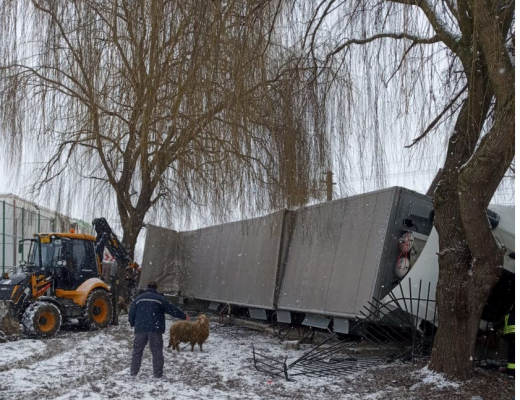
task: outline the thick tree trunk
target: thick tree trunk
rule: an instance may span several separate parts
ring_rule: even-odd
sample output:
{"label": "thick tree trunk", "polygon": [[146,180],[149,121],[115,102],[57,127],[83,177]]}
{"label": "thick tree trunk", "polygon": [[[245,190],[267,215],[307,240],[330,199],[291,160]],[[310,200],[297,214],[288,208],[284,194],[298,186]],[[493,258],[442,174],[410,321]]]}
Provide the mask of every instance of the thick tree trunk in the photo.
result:
{"label": "thick tree trunk", "polygon": [[[504,251],[498,247],[490,229],[486,214],[486,206],[472,198],[472,194],[478,197],[478,191],[462,183],[457,186],[461,192],[453,193],[443,181],[436,191],[436,228],[439,234],[439,277],[436,296],[438,304],[439,324],[429,365],[432,370],[443,373],[458,379],[470,379],[473,375],[473,354],[483,308],[493,288],[500,277]],[[468,215],[474,216],[468,219]]]}
{"label": "thick tree trunk", "polygon": [[471,377],[473,372],[473,367],[471,358],[476,341],[476,335],[483,305],[481,306],[470,300],[469,292],[477,290],[468,280],[471,261],[471,254],[465,241],[460,219],[458,199],[450,194],[450,185],[446,184],[449,177],[445,176],[438,187],[435,195],[436,205],[435,225],[439,235],[439,276],[436,295],[439,317],[439,324],[435,339],[429,366],[432,370],[443,373],[456,378],[467,379]]}
{"label": "thick tree trunk", "polygon": [[[127,270],[121,267],[118,269],[119,289],[120,295],[124,297],[127,302],[130,302],[137,294],[137,287],[139,283],[139,276],[135,271]],[[135,248],[138,236],[143,222],[143,218],[139,221],[132,218],[128,219],[126,224],[123,224],[123,234],[122,243],[127,249],[132,259],[134,259]]]}
{"label": "thick tree trunk", "polygon": [[483,308],[493,288],[500,277],[503,260],[503,249],[498,246],[490,228],[486,212],[487,206],[514,156],[514,101],[509,99],[497,113],[493,126],[473,154],[469,163],[466,154],[468,145],[475,147],[476,143],[471,138],[471,130],[479,127],[478,119],[469,119],[467,115],[469,108],[465,105],[458,120],[454,136],[450,142],[446,164],[441,180],[435,193],[434,204],[436,212],[435,225],[439,235],[439,279],[437,287],[437,297],[439,316],[439,325],[429,366],[434,371],[441,372],[458,379],[470,379],[473,375],[473,354]]}
{"label": "thick tree trunk", "polygon": [[[441,298],[438,297],[439,325],[429,366],[433,370],[458,379],[470,379],[473,375],[473,354],[476,342],[480,318],[485,300],[481,301],[467,297],[465,297],[469,290],[479,290],[471,285],[457,281],[456,274],[445,274],[446,279],[451,276],[456,284],[451,285],[449,289],[443,288]],[[462,293],[457,293],[458,289]],[[454,301],[455,297],[459,300]]]}
{"label": "thick tree trunk", "polygon": [[[127,250],[132,260],[134,260],[135,250],[137,240],[144,223],[144,219],[147,212],[151,205],[151,201],[142,201],[142,196],[146,195],[141,192],[139,204],[147,205],[141,209],[134,208],[128,209],[125,202],[118,201],[118,208],[123,230],[122,244]],[[119,291],[126,301],[130,301],[137,293],[137,287],[139,283],[139,275],[134,271],[127,270],[121,266],[118,271],[119,287]],[[151,199],[151,195],[147,197]]]}
{"label": "thick tree trunk", "polygon": [[459,379],[468,379],[472,377],[474,368],[473,359],[479,325],[483,308],[499,275],[483,275],[474,271],[483,269],[473,263],[471,259],[468,260],[468,250],[465,245],[457,246],[454,242],[457,234],[450,234],[449,231],[439,235],[440,248],[444,249],[439,254],[439,279],[437,289],[437,297],[439,317],[439,324],[429,366],[432,370],[446,374],[451,377]]}
{"label": "thick tree trunk", "polygon": [[[480,284],[472,278],[472,254],[467,242],[461,215],[461,208],[469,206],[460,202],[459,181],[461,168],[472,156],[480,135],[484,118],[491,101],[491,96],[483,96],[486,80],[483,76],[473,78],[469,92],[469,96],[465,101],[457,120],[454,132],[449,142],[448,153],[439,183],[434,194],[435,224],[439,237],[439,277],[436,294],[439,316],[439,322],[429,366],[434,371],[444,373],[453,378],[468,379],[473,376],[473,356],[481,313],[490,291],[486,294]],[[476,98],[486,98],[485,102],[475,102]]]}
{"label": "thick tree trunk", "polygon": [[123,232],[122,243],[128,251],[132,259],[134,258],[135,248],[139,234],[143,224],[143,220],[137,221],[130,218],[127,223],[123,225]]}

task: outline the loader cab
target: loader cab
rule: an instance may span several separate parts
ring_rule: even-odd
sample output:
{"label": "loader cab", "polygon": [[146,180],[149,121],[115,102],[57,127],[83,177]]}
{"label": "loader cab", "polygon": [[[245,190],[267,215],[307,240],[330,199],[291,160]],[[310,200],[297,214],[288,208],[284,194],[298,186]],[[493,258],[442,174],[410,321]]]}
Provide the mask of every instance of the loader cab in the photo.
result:
{"label": "loader cab", "polygon": [[92,278],[98,278],[99,274],[95,250],[95,238],[89,235],[75,234],[38,234],[32,239],[28,257],[26,264],[26,268],[38,275],[52,276],[55,283],[54,285],[55,289],[73,290],[86,280]]}

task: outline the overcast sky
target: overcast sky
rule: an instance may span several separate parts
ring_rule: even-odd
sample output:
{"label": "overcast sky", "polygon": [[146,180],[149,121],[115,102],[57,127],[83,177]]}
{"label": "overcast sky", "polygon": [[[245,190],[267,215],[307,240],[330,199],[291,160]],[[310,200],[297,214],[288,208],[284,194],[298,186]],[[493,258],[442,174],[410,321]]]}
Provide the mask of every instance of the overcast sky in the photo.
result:
{"label": "overcast sky", "polygon": [[[369,137],[377,132],[384,148],[384,179],[356,170],[360,163],[371,164],[377,149],[369,140],[362,151],[358,151],[355,140],[349,140],[344,149],[335,148],[338,157],[349,160],[352,165],[351,170],[343,174],[339,170],[335,170],[335,179],[338,183],[334,188],[334,198],[338,198],[393,186],[402,186],[420,193],[425,193],[445,158],[445,151],[440,133],[432,132],[431,136],[434,144],[428,147],[426,151],[408,150],[403,147],[420,133],[421,123],[420,118],[412,115],[422,115],[420,108],[415,111],[416,99],[410,102],[409,112],[412,116],[408,125],[403,125],[400,118],[394,116],[390,107],[398,101],[396,96],[403,82],[396,78],[391,81],[386,94],[379,94],[379,86],[370,80],[370,75],[361,64],[355,63],[347,66],[353,68],[358,80],[354,82],[352,87],[354,107],[359,108],[359,112],[351,114],[350,123],[345,133],[350,134],[356,129]],[[56,200],[52,195],[39,199],[32,198],[29,194],[30,185],[35,179],[29,168],[22,168],[24,174],[11,171],[5,162],[0,162],[0,193],[12,193],[36,202],[44,207],[55,208]],[[100,210],[90,210],[79,200],[73,204],[64,206],[59,210],[73,217],[89,221],[99,216]],[[509,179],[499,188],[498,195],[492,202],[504,204],[514,204],[514,181]],[[208,224],[197,218],[193,218],[193,224],[188,228],[193,229]],[[109,222],[115,223],[116,217],[115,208],[113,213],[104,212]],[[166,225],[174,226],[178,229],[187,229],[182,224],[175,221],[167,221]],[[379,115],[374,115],[375,94],[378,99]],[[419,93],[425,92],[423,88],[417,87]],[[0,147],[0,158],[4,151]],[[442,86],[434,85],[440,91]],[[426,116],[427,122],[432,119]],[[331,23],[336,23],[333,17]],[[347,106],[342,101],[340,105]]]}
{"label": "overcast sky", "polygon": [[0,162],[0,193],[8,193],[12,191],[11,189],[10,191],[8,184],[7,171],[4,165],[3,164],[5,163]]}

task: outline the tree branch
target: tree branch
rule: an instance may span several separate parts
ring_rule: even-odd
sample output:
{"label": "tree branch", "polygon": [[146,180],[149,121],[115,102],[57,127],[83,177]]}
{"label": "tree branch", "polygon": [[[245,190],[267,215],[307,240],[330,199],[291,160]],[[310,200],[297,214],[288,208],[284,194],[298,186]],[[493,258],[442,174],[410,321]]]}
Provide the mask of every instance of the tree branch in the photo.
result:
{"label": "tree branch", "polygon": [[431,2],[427,0],[387,0],[390,2],[406,5],[416,6],[420,8],[423,12],[435,31],[437,36],[456,54],[459,55],[460,49],[458,45],[459,39],[451,33],[446,29],[441,21],[441,18],[436,14]]}
{"label": "tree branch", "polygon": [[410,145],[405,146],[405,148],[411,148],[424,138],[425,138],[430,131],[434,128],[446,112],[448,112],[458,99],[466,90],[468,87],[467,83],[459,92],[448,104],[441,112],[428,126],[421,135],[414,139]]}
{"label": "tree branch", "polygon": [[400,40],[404,39],[412,41],[414,45],[421,44],[430,44],[437,43],[441,41],[440,37],[436,35],[430,38],[423,38],[412,35],[405,33],[392,33],[387,33],[377,34],[365,39],[352,39],[348,40],[339,46],[335,48],[333,52],[328,53],[325,59],[324,65],[328,65],[328,61],[332,57],[346,48],[354,44],[357,45],[362,45],[381,39],[390,38],[388,39]]}

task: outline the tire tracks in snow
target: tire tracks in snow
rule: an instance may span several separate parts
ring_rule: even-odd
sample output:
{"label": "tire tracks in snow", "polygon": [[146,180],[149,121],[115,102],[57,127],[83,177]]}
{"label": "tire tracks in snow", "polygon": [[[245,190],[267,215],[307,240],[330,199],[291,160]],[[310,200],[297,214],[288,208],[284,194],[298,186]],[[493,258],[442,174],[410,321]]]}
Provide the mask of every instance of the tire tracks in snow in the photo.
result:
{"label": "tire tracks in snow", "polygon": [[[14,369],[22,369],[26,368],[35,363],[40,362],[65,352],[68,350],[67,346],[63,343],[58,338],[54,338],[46,341],[41,341],[42,345],[45,346],[44,352],[33,355],[27,357],[21,360],[17,360],[7,364],[0,367],[0,373],[2,373]],[[53,341],[50,343],[48,342]]]}
{"label": "tire tracks in snow", "polygon": [[[3,366],[0,370],[0,400],[13,398],[22,395],[24,399],[46,399],[59,397],[82,385],[91,385],[96,382],[107,379],[128,367],[127,357],[131,347],[131,336],[126,329],[119,327],[111,327],[102,331],[80,332],[71,332],[43,342],[46,347],[42,353]],[[125,362],[121,363],[121,353],[124,353]]]}

